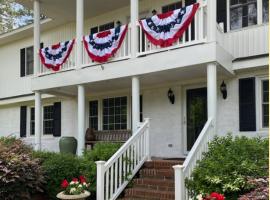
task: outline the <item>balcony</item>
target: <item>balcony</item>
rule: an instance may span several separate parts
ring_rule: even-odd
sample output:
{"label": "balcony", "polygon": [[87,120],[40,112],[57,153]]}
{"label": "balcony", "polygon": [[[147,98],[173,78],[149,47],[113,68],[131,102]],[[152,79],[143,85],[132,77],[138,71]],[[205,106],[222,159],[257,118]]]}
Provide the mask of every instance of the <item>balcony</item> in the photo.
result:
{"label": "balcony", "polygon": [[[137,58],[168,51],[205,43],[207,34],[206,17],[207,12],[206,8],[206,1],[203,1],[200,6],[192,22],[184,33],[182,37],[170,47],[163,48],[153,45],[146,37],[142,30],[141,26],[137,23],[137,39],[136,56]],[[59,73],[72,70],[79,69],[76,65],[76,53],[78,42],[83,43],[83,41],[77,38],[77,40],[69,57],[67,61],[62,65],[61,69],[57,72],[52,71],[41,64],[39,72],[36,76],[42,76],[52,74]],[[121,61],[131,59],[131,49],[134,48],[131,44],[131,24],[129,24],[127,33],[125,38],[120,48],[116,54],[106,63],[118,62],[120,63]],[[81,68],[86,68],[102,64],[98,63],[91,60],[88,55],[83,44],[79,46],[82,48],[82,52],[83,62]]]}

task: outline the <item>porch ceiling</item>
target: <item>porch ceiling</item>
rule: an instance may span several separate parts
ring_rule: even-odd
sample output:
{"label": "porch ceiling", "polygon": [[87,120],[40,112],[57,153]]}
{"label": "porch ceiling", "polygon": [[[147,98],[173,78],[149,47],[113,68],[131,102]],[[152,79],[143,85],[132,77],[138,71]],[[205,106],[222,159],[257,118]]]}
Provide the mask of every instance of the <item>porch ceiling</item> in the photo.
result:
{"label": "porch ceiling", "polygon": [[[171,87],[177,84],[189,84],[198,82],[203,83],[201,82],[206,82],[207,78],[207,68],[205,64],[200,65],[191,66],[184,68],[179,68],[171,70],[167,70],[148,74],[140,75],[140,81],[141,89],[152,87],[165,86]],[[104,81],[94,82],[85,85],[86,91],[86,95],[90,96],[94,96],[108,94],[118,91],[125,91],[131,89],[131,77],[122,77],[124,78],[113,79]],[[59,88],[54,88],[43,91],[52,94],[66,96],[77,96],[77,85],[73,85]],[[228,72],[222,67],[218,65],[217,70],[218,77],[224,77],[228,76]]]}
{"label": "porch ceiling", "polygon": [[[41,0],[41,13],[49,17],[49,18],[56,19],[60,22],[62,23],[64,22],[75,21],[76,17],[76,1],[74,0]],[[128,6],[130,1],[128,0],[97,0],[99,1],[93,0],[84,0],[85,4],[84,17],[86,18],[90,18],[112,10],[127,6]],[[30,9],[33,9],[33,0],[15,0],[19,3]]]}

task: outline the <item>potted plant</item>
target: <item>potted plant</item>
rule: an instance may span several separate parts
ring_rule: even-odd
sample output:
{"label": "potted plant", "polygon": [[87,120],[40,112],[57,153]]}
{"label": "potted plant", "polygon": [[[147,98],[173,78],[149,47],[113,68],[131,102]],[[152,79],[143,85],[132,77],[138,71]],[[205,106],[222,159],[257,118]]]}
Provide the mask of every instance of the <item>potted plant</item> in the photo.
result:
{"label": "potted plant", "polygon": [[85,177],[83,176],[79,176],[79,178],[73,178],[71,182],[69,182],[65,179],[62,181],[61,186],[61,187],[65,190],[59,193],[58,193],[56,197],[63,200],[84,200],[88,197],[90,196],[90,192],[86,191],[89,187],[89,183],[87,183]]}

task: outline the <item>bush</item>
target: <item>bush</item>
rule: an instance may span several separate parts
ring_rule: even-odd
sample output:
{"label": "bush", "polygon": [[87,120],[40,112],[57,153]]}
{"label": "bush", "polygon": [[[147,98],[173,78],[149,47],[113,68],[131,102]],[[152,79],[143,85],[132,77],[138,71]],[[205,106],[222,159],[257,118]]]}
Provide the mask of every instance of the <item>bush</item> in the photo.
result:
{"label": "bush", "polygon": [[40,164],[38,159],[33,159],[31,155],[31,148],[26,145],[20,140],[13,138],[0,138],[0,199],[10,200],[17,199],[31,199],[32,195],[43,191],[42,187],[43,188],[45,181],[43,174],[43,170],[41,169]]}
{"label": "bush", "polygon": [[252,189],[254,185],[247,181],[249,177],[263,177],[268,175],[268,157],[269,153],[268,144],[268,140],[258,138],[236,137],[235,139],[230,135],[227,136],[218,138],[217,136],[209,145],[209,151],[204,154],[204,158],[198,162],[192,174],[191,179],[186,179],[186,185],[192,197],[196,197],[198,194],[202,194],[214,192],[224,193],[227,199],[236,199],[241,194]]}
{"label": "bush", "polygon": [[106,161],[120,148],[122,144],[120,143],[97,143],[94,147],[94,149],[92,150],[88,150],[84,152],[84,157],[89,160],[94,161],[100,161],[98,160]]}
{"label": "bush", "polygon": [[55,195],[62,190],[60,186],[63,179],[71,180],[73,177],[77,177],[81,175],[85,176],[87,180],[90,184],[91,199],[95,199],[96,185],[96,166],[95,161],[100,160],[108,160],[118,149],[122,145],[118,144],[104,143],[99,144],[95,145],[94,149],[85,151],[83,157],[78,157],[70,154],[66,154],[47,152],[33,152],[33,156],[41,160],[42,167],[45,172],[47,183],[45,190],[49,195],[51,199],[56,199]]}

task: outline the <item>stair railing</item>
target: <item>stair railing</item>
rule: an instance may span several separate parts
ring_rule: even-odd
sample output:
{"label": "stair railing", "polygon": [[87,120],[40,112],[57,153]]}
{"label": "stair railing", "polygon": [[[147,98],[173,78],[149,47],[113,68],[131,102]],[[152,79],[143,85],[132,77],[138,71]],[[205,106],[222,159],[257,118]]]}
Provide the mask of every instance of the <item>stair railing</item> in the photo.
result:
{"label": "stair railing", "polygon": [[97,200],[114,200],[118,197],[128,184],[130,181],[143,165],[145,161],[150,160],[149,130],[149,119],[145,119],[138,129],[129,139],[126,143],[121,146],[121,147],[107,162],[103,161],[96,161],[97,169]]}
{"label": "stair railing", "polygon": [[197,161],[202,159],[203,153],[208,151],[208,144],[213,138],[215,133],[213,123],[213,119],[209,118],[205,125],[196,141],[184,162],[183,165],[177,165],[173,166],[175,173],[175,200],[186,200],[190,199],[188,192],[188,191],[185,186],[185,178],[190,178],[191,174],[194,169],[196,165]]}

